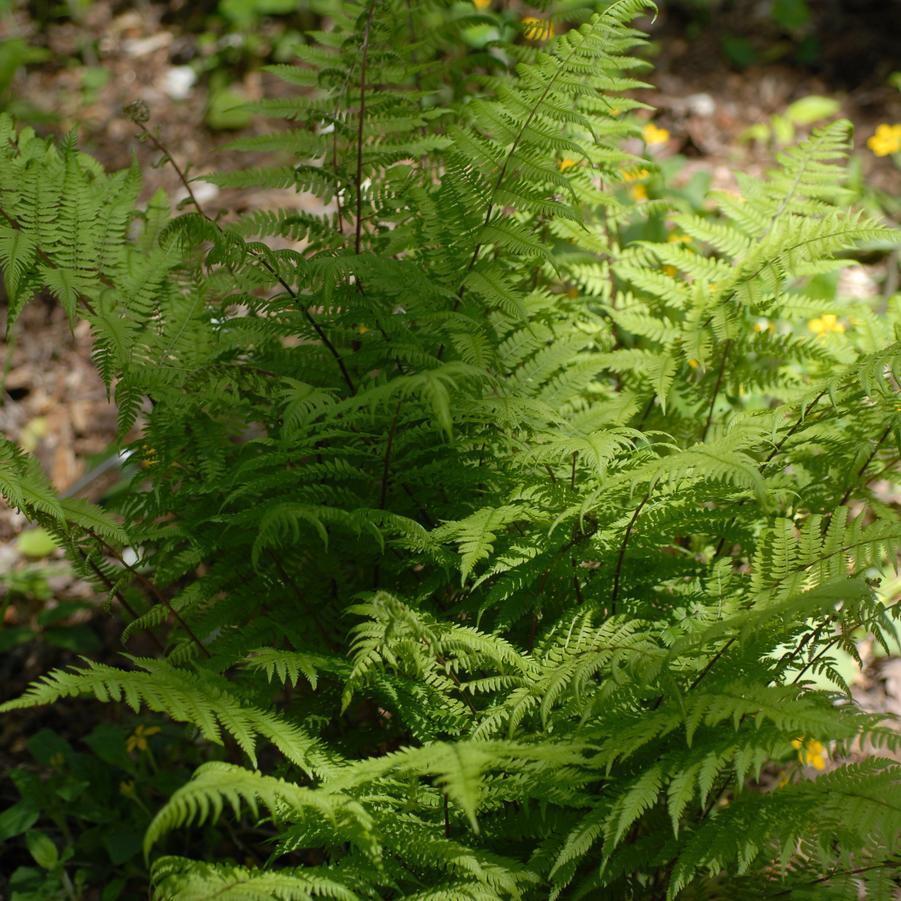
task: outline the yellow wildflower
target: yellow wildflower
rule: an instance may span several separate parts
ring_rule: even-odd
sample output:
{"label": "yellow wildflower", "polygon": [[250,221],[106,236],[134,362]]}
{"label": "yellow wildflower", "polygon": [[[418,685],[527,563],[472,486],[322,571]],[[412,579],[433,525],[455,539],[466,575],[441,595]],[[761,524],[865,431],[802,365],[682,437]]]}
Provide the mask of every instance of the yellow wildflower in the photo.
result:
{"label": "yellow wildflower", "polygon": [[624,182],[630,182],[642,180],[649,176],[649,170],[642,168],[629,170],[622,172],[622,177]]}
{"label": "yellow wildflower", "polygon": [[877,156],[881,157],[896,153],[901,149],[901,124],[895,124],[891,125],[884,123],[878,126],[875,132],[867,141],[868,148]]}
{"label": "yellow wildflower", "polygon": [[689,358],[687,361],[688,365],[693,369],[698,368],[699,364],[698,360],[694,358]]}
{"label": "yellow wildflower", "polygon": [[663,144],[669,140],[670,134],[668,130],[660,128],[650,122],[642,128],[642,136],[646,144],[650,145]]}
{"label": "yellow wildflower", "polygon": [[126,741],[126,749],[129,754],[136,750],[143,752],[147,751],[149,747],[147,739],[153,735],[161,732],[160,728],[155,726],[146,727],[139,723],[130,737]]}
{"label": "yellow wildflower", "polygon": [[562,173],[573,167],[577,166],[577,161],[573,159],[569,158],[565,158],[559,162],[559,169]]}
{"label": "yellow wildflower", "polygon": [[534,41],[542,41],[552,39],[555,35],[555,29],[553,24],[550,20],[546,20],[531,16],[525,16],[521,21],[524,36],[527,40]]}
{"label": "yellow wildflower", "polygon": [[842,333],[845,331],[845,327],[838,319],[836,315],[829,313],[819,317],[809,320],[807,324],[810,331],[820,337],[824,337],[831,332]]}
{"label": "yellow wildflower", "polygon": [[804,765],[810,766],[819,771],[825,770],[827,754],[825,747],[822,743],[814,739],[798,739],[792,740],[791,744],[797,751],[799,761]]}
{"label": "yellow wildflower", "polygon": [[365,335],[370,329],[364,324],[360,324],[357,329],[358,334]]}
{"label": "yellow wildflower", "polygon": [[670,265],[666,265],[663,269],[665,274],[671,277],[675,277],[678,271],[675,266]]}
{"label": "yellow wildflower", "polygon": [[481,10],[488,8],[491,4],[491,0],[473,0],[473,4],[476,8]]}
{"label": "yellow wildflower", "polygon": [[693,239],[689,235],[672,232],[667,236],[667,243],[684,244],[691,244]]}
{"label": "yellow wildflower", "polygon": [[648,199],[647,188],[642,184],[634,184],[630,190],[630,194],[635,201],[640,202]]}

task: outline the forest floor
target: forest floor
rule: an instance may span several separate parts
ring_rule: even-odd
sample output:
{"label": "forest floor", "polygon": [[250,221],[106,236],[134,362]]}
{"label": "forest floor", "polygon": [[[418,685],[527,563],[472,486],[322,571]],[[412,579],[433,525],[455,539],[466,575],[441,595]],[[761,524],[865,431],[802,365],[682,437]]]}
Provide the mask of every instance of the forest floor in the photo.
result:
{"label": "forest floor", "polygon": [[[901,122],[901,92],[886,82],[901,27],[886,26],[884,3],[875,25],[862,15],[844,21],[833,16],[817,35],[821,47],[813,66],[793,63],[791,45],[766,31],[773,24],[747,13],[751,3],[738,3],[739,10],[701,26],[674,13],[662,15],[651,29],[654,70],[647,78],[655,87],[638,95],[657,109],[654,122],[671,133],[662,154],[685,157],[681,178],[706,170],[716,187],[732,187],[734,171],[762,172],[775,154],[772,142],[744,140],[747,129],[769,123],[793,101],[813,95],[835,98],[842,114],[855,123],[855,147],[868,180],[883,191],[901,195],[901,177],[890,161],[869,154],[864,143],[880,122]],[[70,21],[39,28],[23,13],[0,20],[0,38],[20,37],[48,49],[47,59],[22,70],[12,83],[6,103],[35,122],[40,132],[62,134],[77,127],[82,147],[112,169],[128,166],[134,156],[144,172],[143,200],[161,188],[177,198],[186,194],[173,167],[160,164],[160,153],[137,141],[136,128],[122,113],[123,106],[140,98],[151,108],[151,124],[178,163],[193,174],[248,166],[247,156],[227,148],[238,135],[266,132],[268,123],[254,116],[236,129],[210,126],[208,76],[192,80],[192,65],[216,76],[215,60],[229,61],[235,35],[205,41],[175,4],[124,4],[93,0],[77,26]],[[26,309],[5,352],[5,379],[0,392],[0,433],[36,453],[56,487],[98,500],[116,479],[115,469],[81,486],[82,477],[115,448],[115,412],[92,365],[90,334],[84,322],[71,331],[59,307],[49,302],[35,302]],[[38,553],[21,539],[29,526],[19,514],[0,505],[0,674],[6,698],[17,695],[28,681],[85,653],[110,659],[120,652],[117,624],[89,586],[75,578],[58,553]],[[860,643],[864,669],[851,672],[858,700],[870,709],[901,714],[901,657],[876,657],[869,642]],[[197,182],[196,191],[209,214],[229,214],[250,206],[305,205],[303,195],[222,190]],[[254,100],[283,88],[247,62],[226,72],[233,96]],[[22,719],[0,723],[0,748],[13,759],[23,752]],[[885,262],[852,270],[856,291],[874,292],[886,273]],[[57,713],[37,709],[29,726],[52,719],[56,728],[66,728]],[[272,24],[254,35],[263,48],[274,45],[278,28]],[[724,48],[744,59],[740,70]]]}

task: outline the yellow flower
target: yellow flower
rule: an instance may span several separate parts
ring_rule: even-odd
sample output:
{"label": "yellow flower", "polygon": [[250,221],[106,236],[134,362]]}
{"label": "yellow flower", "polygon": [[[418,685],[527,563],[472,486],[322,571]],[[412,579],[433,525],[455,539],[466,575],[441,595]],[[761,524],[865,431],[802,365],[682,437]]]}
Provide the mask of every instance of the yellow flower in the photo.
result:
{"label": "yellow flower", "polygon": [[687,361],[688,365],[693,369],[698,368],[699,364],[698,360],[694,358],[689,358]]}
{"label": "yellow flower", "polygon": [[357,329],[358,334],[363,335],[369,332],[369,328],[364,324],[360,324]]}
{"label": "yellow flower", "polygon": [[623,171],[622,176],[624,182],[631,182],[641,180],[647,178],[650,173],[647,169],[643,168],[638,169]]}
{"label": "yellow flower", "polygon": [[678,270],[673,265],[667,265],[662,268],[665,274],[671,277],[675,277]]}
{"label": "yellow flower", "polygon": [[642,184],[634,184],[630,190],[630,194],[635,201],[640,202],[648,199],[647,188]]}
{"label": "yellow flower", "polygon": [[555,29],[553,24],[550,20],[546,20],[531,16],[525,16],[521,21],[524,36],[527,40],[534,41],[542,41],[552,39],[555,35]]}
{"label": "yellow flower", "polygon": [[473,4],[476,8],[481,10],[488,8],[491,4],[491,0],[473,0]]}
{"label": "yellow flower", "polygon": [[845,326],[838,319],[836,315],[830,313],[810,320],[807,323],[809,330],[819,337],[824,337],[831,332],[842,333],[845,331]]}
{"label": "yellow flower", "polygon": [[816,770],[820,771],[825,770],[827,754],[825,747],[822,743],[814,739],[793,739],[791,743],[797,752],[799,761],[804,765],[811,766]]}
{"label": "yellow flower", "polygon": [[670,134],[667,129],[659,128],[649,121],[642,129],[642,136],[646,144],[650,145],[663,144],[669,140]]}
{"label": "yellow flower", "polygon": [[160,728],[155,726],[146,727],[139,723],[130,737],[126,741],[126,749],[129,754],[136,750],[143,752],[147,751],[149,747],[147,739],[153,735],[161,732]]}
{"label": "yellow flower", "polygon": [[671,232],[667,237],[667,243],[686,244],[691,244],[693,239],[689,235],[676,233],[677,232]]}
{"label": "yellow flower", "polygon": [[896,153],[901,149],[901,124],[895,124],[891,125],[883,123],[878,126],[875,132],[867,141],[867,145],[874,155],[881,157]]}
{"label": "yellow flower", "polygon": [[577,161],[573,159],[569,158],[562,159],[559,164],[559,171],[564,172],[573,167],[577,166]]}

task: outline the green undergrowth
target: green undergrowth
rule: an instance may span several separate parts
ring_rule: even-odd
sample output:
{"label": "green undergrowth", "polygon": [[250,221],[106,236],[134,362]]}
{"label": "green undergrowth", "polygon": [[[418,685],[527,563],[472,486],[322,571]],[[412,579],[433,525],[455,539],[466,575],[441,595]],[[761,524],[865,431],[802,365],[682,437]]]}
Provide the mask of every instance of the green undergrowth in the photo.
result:
{"label": "green undergrowth", "polygon": [[[635,18],[651,12],[641,0],[619,0],[598,13],[581,6],[509,40],[487,38],[474,50],[459,35],[494,26],[494,13],[443,3],[346,3],[330,31],[312,34],[296,65],[272,68],[295,92],[255,107],[283,122],[237,146],[271,153],[272,166],[208,176],[217,186],[290,189],[318,200],[216,218],[160,195],[138,208],[139,168],[108,174],[69,138],[58,147],[0,118],[0,249],[11,328],[24,303],[47,292],[93,329],[95,362],[116,404],[137,473],[111,510],[55,494],[35,461],[7,440],[0,445],[0,488],[6,500],[51,534],[80,574],[105,591],[127,620],[122,643],[157,649],[51,672],[3,710],[53,703],[75,717],[84,696],[162,715],[127,738],[120,795],[138,798],[153,897],[161,899],[846,899],[895,897],[901,827],[899,736],[889,721],[856,708],[838,662],[863,636],[889,647],[899,611],[882,589],[901,544],[901,526],[886,486],[898,475],[898,294],[875,304],[841,297],[835,274],[863,252],[880,255],[898,244],[898,232],[852,208],[844,181],[851,126],[838,120],[784,151],[763,180],[736,172],[737,192],[676,189],[642,138],[650,109],[632,97],[644,83]],[[67,837],[55,821],[40,831],[23,833],[61,883],[84,859],[60,860]],[[176,748],[196,770],[175,787],[156,782],[154,765],[125,765]],[[138,131],[166,157],[165,131],[139,104],[129,111]],[[108,896],[146,891],[132,871]]]}

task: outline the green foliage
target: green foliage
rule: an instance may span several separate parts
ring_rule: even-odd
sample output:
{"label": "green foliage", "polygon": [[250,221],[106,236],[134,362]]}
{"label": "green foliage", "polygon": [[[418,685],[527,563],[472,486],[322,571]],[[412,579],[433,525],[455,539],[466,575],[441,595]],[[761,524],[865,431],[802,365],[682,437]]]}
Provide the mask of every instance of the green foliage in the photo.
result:
{"label": "green foliage", "polygon": [[[8,771],[19,799],[0,814],[0,850],[11,896],[20,899],[86,898],[99,886],[106,901],[129,896],[122,891],[147,882],[141,855],[142,837],[152,817],[146,802],[155,804],[191,773],[186,760],[176,761],[165,752],[156,758],[150,744],[161,750],[159,727],[138,724],[131,738],[125,726],[101,723],[82,737],[87,749],[79,751],[55,731],[42,729],[27,739],[28,762]],[[134,746],[137,736],[146,736]],[[17,842],[22,853],[16,854]]]}
{"label": "green foliage", "polygon": [[[318,197],[311,210],[255,210],[214,222],[199,206],[174,216],[162,195],[137,210],[138,171],[107,175],[69,140],[58,148],[0,122],[0,253],[13,321],[25,302],[45,290],[93,328],[96,363],[116,401],[139,471],[114,516],[55,496],[33,462],[8,442],[0,448],[0,489],[132,617],[123,639],[148,630],[161,645],[160,659],[127,657],[120,668],[93,662],[45,676],[6,711],[83,695],[150,709],[191,725],[198,740],[224,747],[158,808],[144,839],[156,898],[591,898],[888,897],[899,854],[898,733],[853,705],[833,653],[856,653],[853,636],[865,631],[888,648],[899,612],[875,591],[901,546],[897,513],[871,483],[893,478],[899,448],[897,296],[883,315],[838,297],[826,305],[809,287],[845,264],[857,246],[897,242],[898,234],[851,208],[842,185],[850,126],[838,121],[784,152],[766,180],[739,176],[741,195],[714,195],[715,213],[664,200],[634,203],[623,186],[640,166],[638,104],[621,94],[637,86],[640,0],[619,0],[597,15],[575,9],[551,42],[527,33],[469,57],[453,50],[480,15],[443,4],[343,4],[332,31],[311,35],[297,66],[273,69],[298,92],[259,105],[286,124],[240,145],[273,152],[272,167],[210,176],[219,186],[275,185]],[[220,859],[163,854],[170,832],[228,821],[242,832]],[[838,765],[816,780],[791,745],[818,741]],[[134,122],[162,148],[139,108]],[[772,786],[780,761],[789,784]]]}

